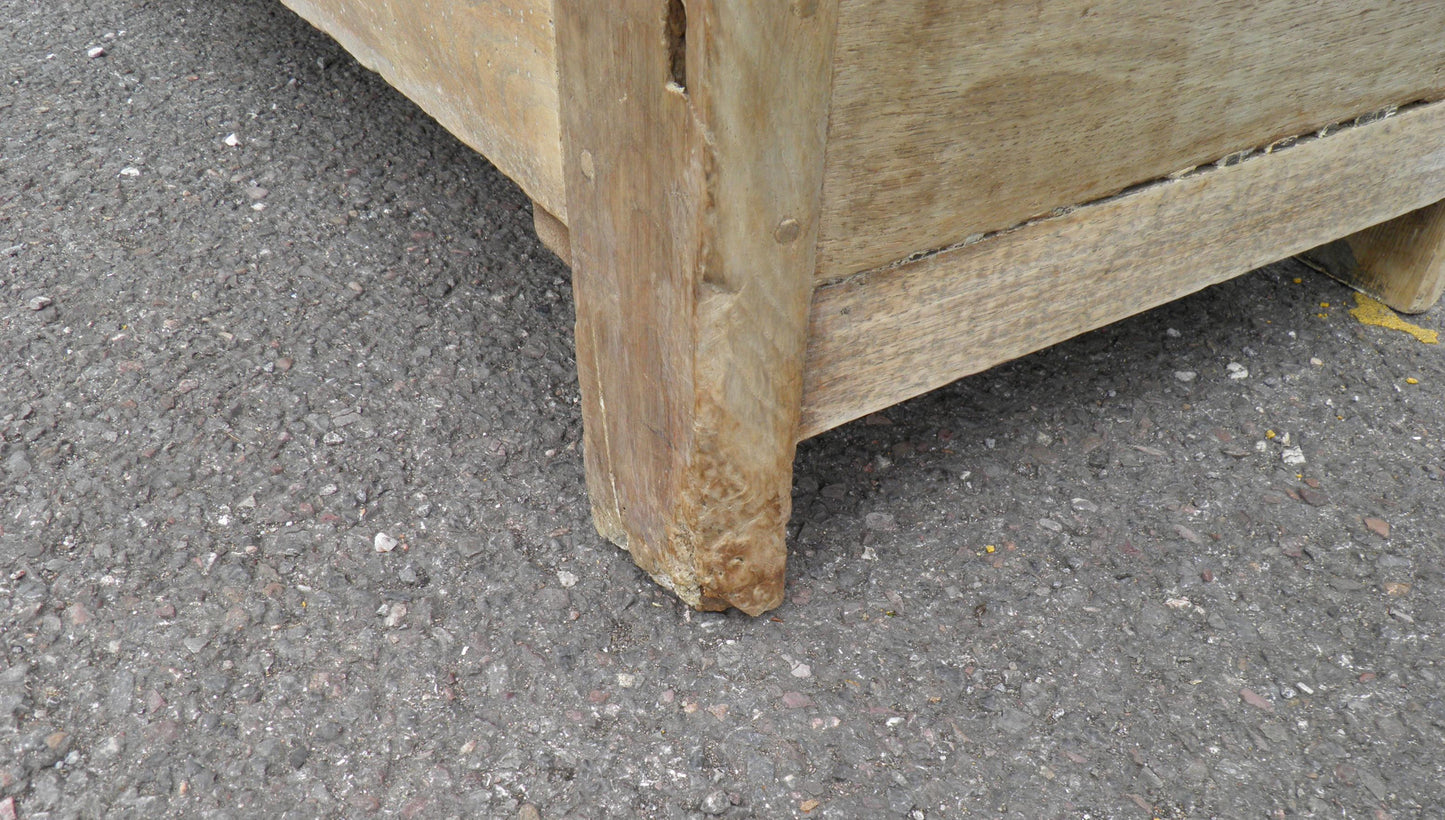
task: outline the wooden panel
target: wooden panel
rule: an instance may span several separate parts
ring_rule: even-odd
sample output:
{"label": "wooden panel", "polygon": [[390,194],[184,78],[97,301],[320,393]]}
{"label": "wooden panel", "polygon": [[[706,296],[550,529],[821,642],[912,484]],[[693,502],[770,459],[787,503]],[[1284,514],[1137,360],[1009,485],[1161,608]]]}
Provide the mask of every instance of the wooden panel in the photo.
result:
{"label": "wooden panel", "polygon": [[565,221],[566,207],[561,161],[556,66],[551,0],[282,0],[288,7],[335,38],[366,67],[376,71],[464,142],[485,155],[500,170],[516,181],[531,198]]}
{"label": "wooden panel", "polygon": [[795,4],[714,0],[557,0],[565,155],[578,326],[577,345],[589,494],[599,531],[631,551],[637,563],[695,607],[760,613],[781,603],[786,556],[783,530],[790,513],[792,462],[798,427],[822,170],[836,5],[828,0],[801,0]]}
{"label": "wooden panel", "polygon": [[1445,103],[1435,103],[1237,164],[1154,185],[909,264],[818,289],[812,307],[802,433],[806,437],[941,385],[1179,297],[1203,287],[1445,198]]}
{"label": "wooden panel", "polygon": [[1395,104],[1445,97],[1445,3],[1440,0],[1057,0],[1042,3],[987,0],[842,0],[818,276],[827,282],[1087,201],[1202,163]]}

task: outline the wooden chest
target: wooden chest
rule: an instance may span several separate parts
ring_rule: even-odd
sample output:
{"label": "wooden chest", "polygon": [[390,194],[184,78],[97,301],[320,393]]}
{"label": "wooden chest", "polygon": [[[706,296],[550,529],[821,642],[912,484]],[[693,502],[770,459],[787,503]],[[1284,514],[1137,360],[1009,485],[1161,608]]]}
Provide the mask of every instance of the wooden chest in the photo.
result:
{"label": "wooden chest", "polygon": [[1429,308],[1445,280],[1445,124],[1445,14],[1445,0],[1050,0],[285,0],[510,175],[534,200],[538,234],[573,266],[589,492],[598,529],[693,606],[763,612],[782,601],[793,452],[796,441],[953,380],[1343,236],[1358,261],[1337,272],[1404,311]]}

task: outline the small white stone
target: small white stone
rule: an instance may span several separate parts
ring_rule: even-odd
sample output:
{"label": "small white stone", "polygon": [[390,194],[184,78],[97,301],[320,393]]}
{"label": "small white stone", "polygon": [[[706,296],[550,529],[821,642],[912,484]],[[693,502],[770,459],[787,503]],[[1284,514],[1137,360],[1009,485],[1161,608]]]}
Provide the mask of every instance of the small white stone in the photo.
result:
{"label": "small white stone", "polygon": [[228,146],[233,147],[237,147],[241,145],[241,141],[236,133],[230,133],[222,141]]}
{"label": "small white stone", "polygon": [[108,53],[105,48],[101,46],[93,46],[87,50],[87,56],[91,59],[96,59],[104,56]]}
{"label": "small white stone", "polygon": [[1281,458],[1286,465],[1293,466],[1300,466],[1306,464],[1306,459],[1300,447],[1288,447],[1283,450],[1281,454]]}
{"label": "small white stone", "polygon": [[1175,371],[1173,375],[1176,380],[1186,383],[1194,381],[1198,374],[1194,371],[1182,370],[1184,371]]}
{"label": "small white stone", "polygon": [[395,628],[402,623],[408,611],[406,604],[401,602],[396,602],[391,605],[387,614],[384,619],[384,626]]}
{"label": "small white stone", "polygon": [[864,522],[866,527],[871,530],[892,531],[897,529],[897,525],[895,517],[891,513],[875,512],[870,512],[865,517]]}
{"label": "small white stone", "polygon": [[711,816],[721,815],[731,809],[731,803],[727,793],[721,790],[716,790],[704,797],[698,808],[703,814]]}
{"label": "small white stone", "polygon": [[875,549],[870,546],[864,548],[861,557],[864,560],[877,560],[877,555]]}
{"label": "small white stone", "polygon": [[398,546],[399,540],[384,532],[379,532],[375,535],[373,543],[375,551],[379,553],[388,553],[394,550]]}
{"label": "small white stone", "polygon": [[567,570],[560,570],[557,574],[559,584],[564,588],[571,588],[577,583],[579,579],[577,575]]}
{"label": "small white stone", "polygon": [[1165,333],[1167,337],[1175,339],[1180,338],[1182,335],[1180,331],[1176,329],[1171,327],[1166,329]]}
{"label": "small white stone", "polygon": [[113,736],[97,746],[95,750],[95,757],[101,760],[109,760],[118,756],[123,749],[119,736]]}
{"label": "small white stone", "polygon": [[128,166],[120,170],[119,175],[127,177],[137,177],[141,175],[140,169],[133,166]]}
{"label": "small white stone", "polygon": [[794,678],[807,678],[811,677],[811,668],[809,664],[803,663],[799,663],[792,668],[791,673]]}
{"label": "small white stone", "polygon": [[1226,367],[1229,379],[1240,380],[1248,378],[1250,374],[1246,367],[1236,362],[1230,362]]}
{"label": "small white stone", "polygon": [[627,689],[634,688],[637,682],[636,675],[629,673],[618,673],[616,676],[617,685],[621,688]]}

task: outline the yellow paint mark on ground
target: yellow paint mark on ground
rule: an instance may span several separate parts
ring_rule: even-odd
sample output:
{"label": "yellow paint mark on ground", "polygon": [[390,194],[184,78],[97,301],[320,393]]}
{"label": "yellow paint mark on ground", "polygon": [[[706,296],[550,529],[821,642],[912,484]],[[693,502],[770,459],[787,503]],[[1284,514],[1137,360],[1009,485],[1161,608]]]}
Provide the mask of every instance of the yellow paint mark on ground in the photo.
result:
{"label": "yellow paint mark on ground", "polygon": [[1439,340],[1437,331],[1426,329],[1404,320],[1386,305],[1364,294],[1358,292],[1354,294],[1357,306],[1348,312],[1362,324],[1381,327],[1406,333],[1427,344],[1438,344]]}

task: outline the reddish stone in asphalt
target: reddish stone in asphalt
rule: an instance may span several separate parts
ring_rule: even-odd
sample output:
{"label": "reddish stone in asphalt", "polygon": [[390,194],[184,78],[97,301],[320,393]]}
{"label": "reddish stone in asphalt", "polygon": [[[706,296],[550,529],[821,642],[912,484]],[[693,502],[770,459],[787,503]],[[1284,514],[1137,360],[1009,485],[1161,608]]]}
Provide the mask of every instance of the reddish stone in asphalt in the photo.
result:
{"label": "reddish stone in asphalt", "polygon": [[808,695],[793,691],[782,694],[782,705],[786,708],[792,709],[808,707],[814,705],[812,700]]}
{"label": "reddish stone in asphalt", "polygon": [[1247,688],[1242,688],[1239,692],[1241,699],[1248,704],[1269,712],[1274,712],[1274,707],[1270,702],[1258,694]]}

